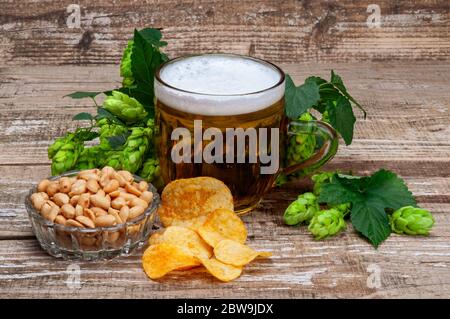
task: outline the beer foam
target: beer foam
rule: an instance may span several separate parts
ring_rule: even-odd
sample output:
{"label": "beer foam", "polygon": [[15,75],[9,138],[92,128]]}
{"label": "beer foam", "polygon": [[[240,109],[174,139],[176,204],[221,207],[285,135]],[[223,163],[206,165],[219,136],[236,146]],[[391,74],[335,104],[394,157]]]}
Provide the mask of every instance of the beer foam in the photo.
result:
{"label": "beer foam", "polygon": [[184,58],[170,62],[161,69],[160,79],[170,86],[165,85],[155,80],[155,93],[157,98],[165,104],[175,109],[195,114],[208,115],[233,115],[249,113],[263,109],[280,100],[284,94],[284,83],[277,85],[282,76],[276,68],[268,63],[241,56],[214,54],[203,55]]}

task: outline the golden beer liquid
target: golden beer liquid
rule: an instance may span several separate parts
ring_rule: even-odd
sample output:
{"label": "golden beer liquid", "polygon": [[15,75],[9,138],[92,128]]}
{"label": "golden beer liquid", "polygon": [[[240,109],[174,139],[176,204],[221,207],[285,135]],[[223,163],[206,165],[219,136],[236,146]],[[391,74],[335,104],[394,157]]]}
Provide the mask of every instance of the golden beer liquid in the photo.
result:
{"label": "golden beer liquid", "polygon": [[[275,103],[261,110],[247,114],[211,116],[197,115],[177,110],[157,100],[156,107],[156,148],[159,158],[162,177],[165,184],[176,179],[203,176],[208,176],[216,178],[224,182],[230,189],[234,198],[235,209],[239,214],[250,210],[258,204],[262,196],[273,184],[276,174],[261,174],[259,160],[255,163],[248,163],[248,154],[246,154],[246,163],[237,163],[236,159],[233,163],[222,163],[194,163],[194,151],[193,147],[194,133],[194,120],[202,120],[202,131],[210,127],[219,128],[223,134],[224,147],[225,149],[225,128],[256,128],[269,128],[267,145],[271,146],[270,135],[270,128],[280,128],[283,120],[284,97]],[[171,158],[171,149],[178,141],[171,141],[172,131],[179,127],[187,128],[191,133],[191,163],[174,163]],[[283,133],[280,129],[280,144]],[[248,152],[248,140],[245,146]],[[203,141],[204,148],[208,141]],[[237,156],[235,144],[235,157]]]}

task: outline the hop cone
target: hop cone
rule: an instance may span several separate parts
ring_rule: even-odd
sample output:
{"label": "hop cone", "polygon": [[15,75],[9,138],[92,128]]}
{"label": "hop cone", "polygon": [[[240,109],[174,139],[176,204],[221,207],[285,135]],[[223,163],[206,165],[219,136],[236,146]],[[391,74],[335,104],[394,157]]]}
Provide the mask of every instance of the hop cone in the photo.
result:
{"label": "hop cone", "polygon": [[148,115],[143,106],[135,99],[119,91],[112,91],[112,95],[108,96],[103,103],[103,108],[104,108],[128,124],[132,124],[142,120]]}
{"label": "hop cone", "polygon": [[329,208],[331,208],[335,209],[342,213],[342,214],[344,217],[350,212],[351,204],[352,203],[344,203],[342,204],[334,205]]}
{"label": "hop cone", "polygon": [[161,171],[158,158],[151,157],[146,159],[139,174],[142,178],[143,178],[148,182],[152,183],[156,188],[161,189],[164,185],[161,174]]}
{"label": "hop cone", "polygon": [[89,147],[84,148],[79,157],[76,164],[75,168],[81,170],[94,168],[102,166],[99,164],[103,155],[103,151],[98,144],[97,146]]}
{"label": "hop cone", "polygon": [[304,222],[308,222],[312,219],[316,212],[320,210],[320,208],[317,201],[317,197],[312,193],[308,192],[301,195],[293,202],[289,205],[285,212],[283,217],[284,221],[287,225],[295,225]]}
{"label": "hop cone", "polygon": [[110,151],[105,152],[104,157],[101,162],[100,167],[109,166],[117,170],[123,169],[122,162],[122,151],[118,151],[112,150]]}
{"label": "hop cone", "polygon": [[323,185],[330,183],[335,173],[336,172],[324,172],[313,175],[311,178],[314,183],[313,192],[316,196],[319,196]]}
{"label": "hop cone", "polygon": [[[287,165],[290,166],[302,162],[307,159],[311,157],[314,153],[316,146],[316,139],[315,135],[311,134],[300,134],[289,136],[287,151]],[[310,113],[305,113],[299,117],[299,120],[306,121],[310,121],[314,119]],[[295,125],[291,132],[295,132]]]}
{"label": "hop cone", "polygon": [[133,85],[135,80],[132,72],[131,63],[131,59],[132,49],[134,42],[133,40],[129,40],[127,46],[124,50],[120,66],[120,74],[123,78],[123,82],[122,83],[123,87],[129,87]]}
{"label": "hop cone", "polygon": [[341,212],[336,209],[332,208],[328,210],[322,210],[316,213],[313,217],[308,227],[310,231],[314,236],[315,239],[319,240],[336,234],[342,230],[346,228],[346,224],[344,220],[342,212]]}
{"label": "hop cone", "polygon": [[48,152],[48,157],[52,160],[51,169],[52,175],[58,175],[74,168],[78,158],[83,150],[83,143],[75,140],[75,134],[69,132],[65,137],[57,138],[53,144],[49,147]]}
{"label": "hop cone", "polygon": [[122,152],[122,168],[131,172],[134,173],[140,168],[143,162],[144,157],[147,152],[149,148],[150,143],[150,139],[153,134],[153,130],[150,128],[135,127],[131,129],[131,133],[127,140],[124,148]]}
{"label": "hop cone", "polygon": [[390,217],[390,221],[391,229],[395,232],[399,234],[418,235],[428,235],[430,230],[434,224],[434,219],[430,212],[424,209],[412,207],[413,206],[407,206],[399,209],[393,213]]}
{"label": "hop cone", "polygon": [[111,146],[109,144],[108,137],[122,135],[128,132],[128,128],[124,126],[115,123],[111,123],[106,119],[102,119],[97,122],[98,127],[99,125],[100,127],[99,133],[100,135],[100,145],[101,149],[106,150],[111,150]]}

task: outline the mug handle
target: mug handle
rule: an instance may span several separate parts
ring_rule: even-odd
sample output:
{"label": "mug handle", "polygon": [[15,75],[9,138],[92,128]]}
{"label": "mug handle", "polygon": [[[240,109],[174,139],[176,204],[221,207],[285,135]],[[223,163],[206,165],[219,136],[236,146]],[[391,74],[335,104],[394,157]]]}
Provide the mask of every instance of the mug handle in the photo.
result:
{"label": "mug handle", "polygon": [[288,123],[287,130],[287,141],[291,137],[305,134],[310,135],[314,135],[322,144],[318,150],[308,159],[281,169],[281,173],[287,175],[296,172],[299,177],[305,176],[320,168],[321,167],[334,157],[338,149],[339,142],[338,135],[335,129],[325,122],[316,120],[312,120],[310,121],[292,121]]}

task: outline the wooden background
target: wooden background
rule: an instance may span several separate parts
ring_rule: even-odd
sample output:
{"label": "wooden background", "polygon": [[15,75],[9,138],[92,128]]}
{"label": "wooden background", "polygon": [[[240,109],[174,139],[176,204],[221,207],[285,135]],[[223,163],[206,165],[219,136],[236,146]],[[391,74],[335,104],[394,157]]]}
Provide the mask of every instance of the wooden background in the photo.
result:
{"label": "wooden background", "polygon": [[[381,28],[368,28],[366,8],[372,1],[117,1],[79,1],[81,12],[81,28],[67,28],[67,6],[75,1],[0,0],[0,293],[2,297],[130,297],[238,297],[312,298],[347,297],[450,297],[450,1],[375,1],[381,8]],[[45,149],[54,139],[77,125],[70,119],[76,112],[93,111],[90,101],[63,99],[63,95],[76,90],[106,90],[119,85],[118,64],[122,50],[133,29],[148,26],[161,28],[169,44],[167,51],[171,57],[187,53],[221,51],[248,54],[278,62],[298,83],[311,74],[328,76],[331,67],[341,74],[350,90],[369,112],[367,120],[358,119],[353,145],[341,148],[328,169],[352,170],[358,174],[369,174],[382,167],[393,170],[403,177],[421,205],[433,212],[437,222],[429,238],[392,235],[377,251],[350,229],[330,240],[315,242],[306,229],[284,226],[281,217],[285,208],[309,183],[305,180],[291,183],[268,194],[260,208],[243,218],[249,229],[251,247],[274,251],[273,259],[251,263],[238,280],[227,284],[220,283],[199,269],[187,275],[177,272],[158,282],[149,281],[141,269],[140,252],[108,262],[81,263],[81,288],[73,289],[66,285],[68,262],[57,260],[42,252],[34,237],[22,202],[30,186],[51,173]],[[382,285],[377,288],[366,284],[373,268],[379,269]]]}

